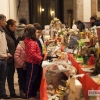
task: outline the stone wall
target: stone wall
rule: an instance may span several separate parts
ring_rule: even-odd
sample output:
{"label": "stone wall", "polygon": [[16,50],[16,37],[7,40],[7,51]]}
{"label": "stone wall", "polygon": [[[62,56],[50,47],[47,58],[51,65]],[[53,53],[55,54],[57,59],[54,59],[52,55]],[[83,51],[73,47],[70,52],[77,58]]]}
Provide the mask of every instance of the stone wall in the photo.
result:
{"label": "stone wall", "polygon": [[72,27],[72,23],[74,18],[73,19],[74,13],[73,4],[73,0],[64,0],[64,22],[70,27]]}
{"label": "stone wall", "polygon": [[[33,17],[34,20],[40,22],[38,23],[43,23],[43,25],[48,23],[49,25],[51,18],[52,20],[52,16],[50,14],[50,10],[56,10],[55,11],[55,15],[58,16],[60,15],[57,15],[58,10],[57,5],[57,0],[43,0],[45,1],[39,0],[34,0],[34,2],[36,6],[34,6],[34,17],[33,15],[34,19]],[[82,20],[84,20],[83,9],[84,11],[83,4],[83,0],[64,0],[64,12],[63,10],[64,18],[64,22],[68,22],[69,18],[68,20],[68,14],[67,10],[70,9],[74,10],[73,11],[73,20],[77,21],[78,20],[84,21]],[[18,19],[23,18],[21,17],[25,17],[29,23],[29,7],[28,7],[29,5],[28,0],[21,0],[19,11],[18,15]],[[91,0],[91,15],[96,15],[97,13],[97,3],[96,5],[97,1],[96,3],[97,0]],[[45,11],[44,12],[40,12],[39,9],[40,11],[40,7],[44,8]],[[53,9],[52,8],[53,6]]]}
{"label": "stone wall", "polygon": [[91,0],[91,15],[96,15],[96,9],[97,5],[96,4],[96,0]]}
{"label": "stone wall", "polygon": [[83,0],[64,0],[64,21],[66,22],[70,21],[69,20],[68,16],[69,18],[67,10],[69,9],[73,10],[72,17],[72,19],[76,21],[79,20],[83,21],[83,16],[84,18],[83,13]]}
{"label": "stone wall", "polygon": [[[78,19],[83,20],[83,7],[82,0],[64,0],[64,22],[68,22],[69,18],[68,20],[68,14],[67,10],[72,9],[73,11],[73,16],[72,14],[73,18],[73,19],[78,20]],[[29,23],[29,9],[28,5],[29,7],[28,0],[21,0],[19,11],[18,15],[18,19],[23,18],[21,17],[25,17]],[[41,24],[44,19],[44,23],[45,24],[46,24],[46,20],[45,19],[49,19],[48,20],[52,19],[50,16],[49,18],[47,13],[45,15],[45,11],[40,13],[38,12],[40,11],[36,12],[35,10],[39,8],[39,7],[34,6],[34,16],[34,20],[40,22]],[[48,10],[47,12],[50,13],[49,10],[48,11],[49,7],[46,6],[50,6],[52,7],[52,4],[55,4],[56,5],[54,9],[55,9],[55,15],[57,15],[57,0],[54,1],[52,0],[52,3],[49,3],[49,5],[46,4],[48,3],[45,3],[46,2],[48,1],[44,1],[44,2],[44,4],[42,4],[44,6],[45,10]],[[41,3],[40,5],[41,1],[42,0],[37,0],[39,1],[35,0],[33,1],[37,1],[35,3],[35,5],[37,5],[41,6]],[[51,0],[49,1],[51,2]],[[74,1],[74,5],[73,3]],[[43,17],[44,15],[44,18]]]}
{"label": "stone wall", "polygon": [[68,22],[68,14],[67,10],[71,9],[72,11],[73,9],[73,0],[64,0],[64,22]]}
{"label": "stone wall", "polygon": [[[29,5],[28,0],[19,0],[21,1],[20,4],[20,5],[17,17],[18,17],[18,20],[23,17],[26,18],[28,23],[29,23],[29,6],[28,8]],[[17,3],[18,5],[18,2]]]}
{"label": "stone wall", "polygon": [[100,11],[98,11],[98,0],[96,0],[96,13],[97,17],[100,17]]}

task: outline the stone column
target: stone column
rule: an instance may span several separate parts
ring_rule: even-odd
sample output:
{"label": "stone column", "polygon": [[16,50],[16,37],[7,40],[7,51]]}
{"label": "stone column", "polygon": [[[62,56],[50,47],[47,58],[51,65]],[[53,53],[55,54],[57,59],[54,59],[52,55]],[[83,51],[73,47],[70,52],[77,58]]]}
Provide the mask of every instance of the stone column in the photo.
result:
{"label": "stone column", "polygon": [[83,0],[83,22],[89,22],[90,21],[91,13],[91,0]]}
{"label": "stone column", "polygon": [[13,19],[17,21],[17,1],[19,0],[0,0],[1,4],[0,2],[0,13],[5,15],[7,20],[9,19]]}
{"label": "stone column", "polygon": [[91,16],[91,0],[73,0],[73,4],[74,14],[75,21],[80,20],[83,22],[89,22],[89,20]]}
{"label": "stone column", "polygon": [[0,0],[1,4],[0,2],[0,14],[4,14],[6,17],[8,21],[9,17],[10,9],[9,0]]}
{"label": "stone column", "polygon": [[[6,0],[6,3],[4,3],[4,4],[8,4],[9,7],[9,10],[7,9],[8,12],[10,13],[8,15],[9,15],[9,18],[8,19],[11,19],[11,18],[15,20],[17,19],[17,6],[16,3],[18,2],[16,0]],[[0,3],[3,4],[3,3]],[[5,5],[6,8],[6,5]],[[8,1],[8,3],[7,2]],[[1,1],[2,2],[2,1]]]}
{"label": "stone column", "polygon": [[76,0],[73,0],[73,20],[77,21],[76,20]]}
{"label": "stone column", "polygon": [[91,0],[91,15],[96,15],[96,9],[97,5],[96,4],[96,0]]}
{"label": "stone column", "polygon": [[75,5],[76,9],[75,7],[76,11],[76,20],[79,20],[83,21],[83,0],[75,0],[76,2],[76,7]]}
{"label": "stone column", "polygon": [[98,4],[99,4],[98,0],[96,0],[96,13],[97,17],[100,17],[100,11],[98,11]]}

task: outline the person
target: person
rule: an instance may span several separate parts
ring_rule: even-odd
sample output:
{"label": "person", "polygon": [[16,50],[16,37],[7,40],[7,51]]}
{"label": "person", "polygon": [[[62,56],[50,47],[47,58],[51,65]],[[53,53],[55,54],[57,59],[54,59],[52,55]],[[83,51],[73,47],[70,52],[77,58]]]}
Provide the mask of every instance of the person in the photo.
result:
{"label": "person", "polygon": [[95,75],[100,74],[100,40],[98,40],[97,44],[95,46],[96,50],[96,54],[95,67],[93,71],[90,75]]}
{"label": "person", "polygon": [[70,49],[75,49],[78,45],[78,40],[80,39],[78,35],[74,34],[73,33],[70,37],[69,35],[68,47]]}
{"label": "person", "polygon": [[80,31],[81,33],[84,29],[85,31],[85,25],[79,20],[75,22],[75,23],[77,27]]}
{"label": "person", "polygon": [[37,94],[38,88],[37,90],[38,83],[37,85],[37,80],[38,76],[37,76],[39,68],[43,58],[42,58],[40,50],[36,40],[36,36],[35,32],[36,34],[36,30],[32,24],[28,29],[27,32],[26,38],[24,40],[25,46],[26,60],[25,59],[26,63],[27,72],[26,87],[26,95],[29,100],[35,100],[35,98]]}
{"label": "person", "polygon": [[24,89],[25,87],[25,75],[26,77],[25,73],[26,75],[25,62],[25,46],[23,41],[19,41],[19,42],[16,49],[14,56],[15,62],[15,67],[17,70],[18,75],[19,89],[20,93],[20,97],[23,98],[25,97]]}
{"label": "person", "polygon": [[[44,46],[42,35],[42,28],[39,23],[35,23],[33,24],[36,29],[36,36],[38,45],[40,49],[41,55],[44,59],[43,48],[43,44]],[[38,86],[37,87],[38,91],[37,98],[40,98],[40,92],[39,91],[42,77],[43,71],[42,65],[41,64],[43,63],[41,63],[39,68],[38,75],[38,81],[37,79]]]}
{"label": "person", "polygon": [[93,16],[91,16],[90,19],[90,27],[96,26],[100,26],[100,20],[97,20],[97,18]]}
{"label": "person", "polygon": [[28,26],[29,28],[31,24],[29,24],[25,26],[24,33],[22,37],[21,37],[17,46],[16,49],[14,56],[15,64],[15,68],[17,69],[18,77],[19,88],[20,94],[20,98],[25,98],[26,97],[25,93],[25,89],[26,77],[27,72],[25,64],[25,60],[26,56],[25,51],[25,45],[23,41],[25,37],[26,34],[25,34],[28,29]]}
{"label": "person", "polygon": [[15,34],[16,39],[21,38],[19,37],[23,36],[25,25],[26,27],[27,22],[26,18],[21,18],[19,21],[19,23],[16,29]]}
{"label": "person", "polygon": [[12,19],[9,19],[7,22],[6,28],[4,29],[6,34],[7,43],[9,51],[12,56],[12,57],[7,60],[6,76],[5,80],[7,77],[8,86],[10,93],[10,97],[13,98],[19,98],[19,96],[15,93],[14,84],[14,74],[15,70],[14,63],[14,54],[17,43],[16,45],[16,39],[14,33],[16,29],[16,21]]}
{"label": "person", "polygon": [[44,43],[43,44],[44,41],[42,33],[42,28],[39,23],[35,23],[33,24],[36,29],[36,34],[37,42],[39,46],[41,53],[42,57],[43,55],[42,52],[43,54],[42,47]]}
{"label": "person", "polygon": [[5,90],[5,74],[7,65],[7,61],[6,61],[11,55],[10,56],[9,52],[7,56],[8,48],[6,39],[5,32],[3,29],[6,25],[6,16],[2,14],[0,14],[0,99],[11,99],[6,95]]}

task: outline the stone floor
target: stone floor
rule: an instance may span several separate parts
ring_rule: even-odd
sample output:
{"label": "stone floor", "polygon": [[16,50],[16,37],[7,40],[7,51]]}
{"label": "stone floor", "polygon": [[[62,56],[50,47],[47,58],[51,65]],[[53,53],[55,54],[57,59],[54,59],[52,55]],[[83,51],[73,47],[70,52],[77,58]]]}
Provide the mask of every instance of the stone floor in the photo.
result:
{"label": "stone floor", "polygon": [[[14,81],[14,82],[16,93],[17,94],[19,95],[19,89],[18,84],[18,80],[16,71],[15,70]],[[22,98],[15,99],[17,98],[13,98],[11,99],[5,99],[8,100],[27,100],[25,99],[20,99]],[[6,92],[8,96],[9,94],[9,92],[8,87],[6,82]],[[6,100],[4,99],[0,99],[1,100]]]}

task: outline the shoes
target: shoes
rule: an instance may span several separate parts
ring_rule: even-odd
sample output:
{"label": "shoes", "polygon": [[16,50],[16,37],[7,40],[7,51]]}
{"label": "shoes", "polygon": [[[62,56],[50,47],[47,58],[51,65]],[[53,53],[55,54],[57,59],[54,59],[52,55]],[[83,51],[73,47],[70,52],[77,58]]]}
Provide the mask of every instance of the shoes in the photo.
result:
{"label": "shoes", "polygon": [[4,94],[0,96],[0,99],[10,99],[10,97],[8,95]]}
{"label": "shoes", "polygon": [[26,99],[26,94],[22,91],[24,90],[20,90],[20,98],[25,99]]}
{"label": "shoes", "polygon": [[19,98],[21,97],[16,94],[11,94],[10,97],[13,98]]}
{"label": "shoes", "polygon": [[40,91],[38,91],[36,96],[35,97],[36,99],[40,99]]}

